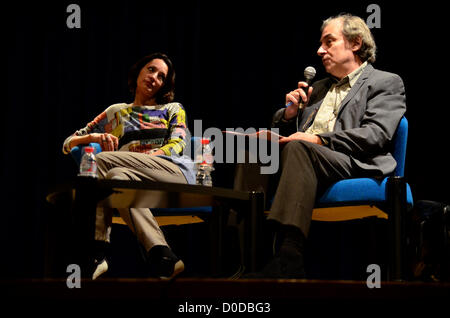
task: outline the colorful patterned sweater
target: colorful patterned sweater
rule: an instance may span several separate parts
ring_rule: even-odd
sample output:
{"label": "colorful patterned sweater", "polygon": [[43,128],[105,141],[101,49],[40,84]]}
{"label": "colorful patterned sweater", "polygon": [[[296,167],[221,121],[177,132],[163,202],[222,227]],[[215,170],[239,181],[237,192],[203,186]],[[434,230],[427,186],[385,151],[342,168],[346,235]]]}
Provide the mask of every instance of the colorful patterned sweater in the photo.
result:
{"label": "colorful patterned sweater", "polygon": [[186,176],[186,158],[180,162],[175,159],[181,156],[186,145],[187,128],[185,111],[182,105],[178,103],[170,103],[161,105],[149,106],[132,106],[131,104],[119,103],[110,106],[82,129],[78,130],[64,141],[63,148],[63,152],[66,154],[70,153],[70,142],[73,136],[81,136],[93,133],[109,133],[115,136],[119,139],[119,151],[128,151],[144,153],[148,153],[154,149],[159,149],[163,150],[168,159],[182,166],[181,168],[190,184],[191,174],[190,170]]}

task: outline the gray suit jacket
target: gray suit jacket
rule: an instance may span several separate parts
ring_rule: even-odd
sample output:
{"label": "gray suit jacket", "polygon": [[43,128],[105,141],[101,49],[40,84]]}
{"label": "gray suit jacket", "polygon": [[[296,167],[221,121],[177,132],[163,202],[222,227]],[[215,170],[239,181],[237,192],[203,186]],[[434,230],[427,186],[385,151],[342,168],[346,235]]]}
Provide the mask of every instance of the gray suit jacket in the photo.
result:
{"label": "gray suit jacket", "polygon": [[[393,172],[396,166],[396,162],[391,153],[391,142],[400,121],[406,110],[404,82],[398,75],[378,70],[369,64],[365,69],[342,103],[338,114],[333,132],[325,133],[320,135],[331,149],[348,155],[358,167],[362,169],[365,174],[373,176],[387,175]],[[299,114],[298,123],[298,131],[304,131],[311,125],[324,98],[333,82],[332,78],[328,78],[313,83],[313,92],[307,107]],[[297,131],[296,120],[283,121],[284,108],[277,111],[273,118],[272,126],[280,128],[281,135],[287,136]]]}

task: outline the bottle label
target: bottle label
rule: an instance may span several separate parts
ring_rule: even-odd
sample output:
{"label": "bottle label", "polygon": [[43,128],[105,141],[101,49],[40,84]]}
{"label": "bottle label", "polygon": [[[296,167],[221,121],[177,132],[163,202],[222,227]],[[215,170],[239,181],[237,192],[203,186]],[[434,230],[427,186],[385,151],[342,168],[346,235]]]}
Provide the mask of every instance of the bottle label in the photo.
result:
{"label": "bottle label", "polygon": [[79,175],[82,176],[98,177],[97,176],[97,166],[95,158],[90,156],[88,158],[84,157],[80,165],[80,171]]}

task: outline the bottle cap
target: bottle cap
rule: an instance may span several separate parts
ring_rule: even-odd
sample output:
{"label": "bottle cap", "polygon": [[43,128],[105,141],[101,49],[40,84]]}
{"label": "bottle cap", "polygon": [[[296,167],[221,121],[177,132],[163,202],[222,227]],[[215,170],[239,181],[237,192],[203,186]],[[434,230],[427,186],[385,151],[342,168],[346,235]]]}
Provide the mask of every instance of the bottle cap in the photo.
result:
{"label": "bottle cap", "polygon": [[201,139],[201,143],[202,145],[207,144],[211,143],[210,142],[210,140],[208,139]]}
{"label": "bottle cap", "polygon": [[84,146],[84,151],[87,153],[93,153],[94,149],[94,148],[90,146],[86,146],[85,148]]}

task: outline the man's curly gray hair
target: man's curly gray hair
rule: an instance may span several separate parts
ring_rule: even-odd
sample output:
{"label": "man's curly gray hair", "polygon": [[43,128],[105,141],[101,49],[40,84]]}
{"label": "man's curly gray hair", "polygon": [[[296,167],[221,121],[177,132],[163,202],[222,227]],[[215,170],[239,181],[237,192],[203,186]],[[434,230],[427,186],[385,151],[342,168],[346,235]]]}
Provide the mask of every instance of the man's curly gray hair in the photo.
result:
{"label": "man's curly gray hair", "polygon": [[321,31],[332,21],[337,19],[341,19],[342,23],[342,32],[346,39],[351,43],[360,38],[362,44],[360,50],[356,54],[358,55],[362,62],[368,61],[370,63],[374,63],[376,59],[376,46],[375,41],[371,32],[364,20],[363,21],[360,17],[349,14],[340,14],[340,15],[331,17],[325,20],[322,25]]}

